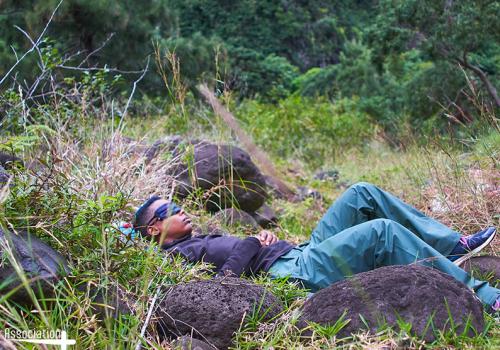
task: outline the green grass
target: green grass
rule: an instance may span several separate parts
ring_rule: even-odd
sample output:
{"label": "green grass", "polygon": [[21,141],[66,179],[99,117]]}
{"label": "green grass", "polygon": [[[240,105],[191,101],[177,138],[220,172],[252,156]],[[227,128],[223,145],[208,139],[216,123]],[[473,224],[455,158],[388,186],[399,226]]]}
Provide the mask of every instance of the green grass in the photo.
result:
{"label": "green grass", "polygon": [[[23,122],[0,132],[0,150],[14,150],[30,162],[25,169],[18,169],[6,195],[0,197],[0,225],[31,231],[64,255],[70,262],[71,273],[58,284],[56,296],[49,299],[37,298],[38,306],[30,309],[19,306],[4,298],[0,299],[0,324],[17,329],[65,329],[70,337],[75,338],[80,349],[134,349],[139,342],[151,349],[161,349],[152,319],[148,323],[143,337],[142,329],[159,287],[210,277],[203,265],[184,265],[180,259],[169,259],[146,239],[129,246],[123,243],[113,225],[117,221],[130,220],[134,208],[152,192],[167,197],[171,191],[171,178],[165,175],[165,169],[178,160],[160,156],[148,166],[121,136],[128,136],[149,143],[168,134],[178,133],[187,137],[202,138],[217,142],[237,144],[223,123],[204,107],[195,103],[165,109],[162,113],[141,118],[128,117],[121,123],[111,118],[108,101],[100,107],[80,105],[67,101],[56,100],[47,105],[30,107],[40,126],[23,126]],[[292,203],[279,199],[270,199],[269,204],[279,213],[280,223],[274,230],[279,237],[297,243],[305,240],[328,207],[348,185],[360,181],[368,181],[391,191],[418,208],[464,233],[472,232],[487,224],[499,226],[500,198],[486,190],[488,183],[498,181],[498,132],[492,131],[465,146],[436,137],[427,142],[408,141],[404,149],[396,149],[376,135],[369,122],[356,115],[356,123],[347,124],[351,111],[346,105],[330,106],[324,101],[318,107],[308,106],[308,140],[300,139],[304,124],[300,121],[303,104],[315,104],[313,100],[301,101],[283,101],[282,109],[292,111],[295,124],[290,136],[282,131],[286,126],[280,118],[285,116],[278,108],[248,102],[237,111],[244,127],[269,154],[287,182],[293,186],[306,186],[318,190],[324,198],[318,201],[309,198],[302,202]],[[237,349],[272,348],[276,349],[383,348],[498,348],[500,336],[499,323],[486,314],[486,334],[470,338],[450,332],[441,334],[435,342],[429,344],[412,336],[409,331],[412,326],[401,321],[400,330],[385,328],[374,334],[360,333],[346,339],[338,339],[337,333],[347,319],[330,326],[312,326],[313,336],[304,343],[296,327],[298,312],[308,292],[285,280],[273,280],[262,276],[253,279],[276,295],[286,308],[275,322],[266,324],[255,318],[237,333],[235,345]],[[91,300],[94,291],[116,288],[117,284],[130,296],[132,315],[101,320],[96,311],[99,306]],[[364,141],[339,132],[334,125],[330,125],[333,135],[319,134],[327,112],[339,113],[335,116],[354,132],[361,128]],[[195,223],[203,227],[211,218],[203,211],[202,193],[191,197],[182,203],[192,215]],[[340,174],[339,182],[321,181],[314,178],[315,171],[337,169]],[[452,210],[441,212],[429,210],[429,204],[436,199]],[[105,151],[112,136],[116,136],[113,149],[105,156]],[[488,253],[499,254],[498,240]],[[26,344],[15,344],[22,349],[36,348]],[[245,230],[235,230],[232,234],[244,236]]]}

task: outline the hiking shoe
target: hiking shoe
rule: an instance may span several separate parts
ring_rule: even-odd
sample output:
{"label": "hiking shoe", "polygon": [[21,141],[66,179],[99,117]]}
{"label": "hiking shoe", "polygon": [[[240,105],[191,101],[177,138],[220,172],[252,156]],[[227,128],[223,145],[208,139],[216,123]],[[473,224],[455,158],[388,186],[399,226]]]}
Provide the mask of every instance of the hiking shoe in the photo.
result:
{"label": "hiking shoe", "polygon": [[450,253],[449,260],[453,261],[455,265],[459,266],[473,255],[480,251],[490,243],[493,239],[496,233],[496,227],[489,227],[485,229],[480,231],[473,235],[461,237],[459,241],[455,247]]}
{"label": "hiking shoe", "polygon": [[491,305],[484,310],[493,317],[496,322],[500,322],[500,296],[498,296],[495,302]]}
{"label": "hiking shoe", "polygon": [[500,297],[498,298],[497,298],[495,302],[491,307],[494,313],[499,312],[500,310]]}

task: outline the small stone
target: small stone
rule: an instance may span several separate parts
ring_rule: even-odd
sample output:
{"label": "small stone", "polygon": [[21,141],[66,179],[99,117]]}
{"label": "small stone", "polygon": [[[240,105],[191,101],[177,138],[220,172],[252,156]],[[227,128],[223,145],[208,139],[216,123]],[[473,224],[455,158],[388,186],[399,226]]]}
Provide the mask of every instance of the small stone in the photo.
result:
{"label": "small stone", "polygon": [[294,199],[299,202],[304,200],[310,197],[316,200],[320,200],[322,199],[322,195],[317,191],[313,189],[308,188],[304,186],[298,186],[297,188],[297,192]]}
{"label": "small stone", "polygon": [[317,172],[314,176],[314,179],[325,181],[329,180],[335,182],[339,179],[339,171],[334,169],[332,170],[321,171]]}
{"label": "small stone", "polygon": [[181,337],[177,339],[171,344],[173,349],[180,350],[217,350],[217,348],[205,342],[198,339],[193,338],[187,335]]}
{"label": "small stone", "polygon": [[278,219],[276,214],[272,208],[265,204],[264,203],[257,211],[249,213],[262,228],[268,228],[273,227],[277,225]]}

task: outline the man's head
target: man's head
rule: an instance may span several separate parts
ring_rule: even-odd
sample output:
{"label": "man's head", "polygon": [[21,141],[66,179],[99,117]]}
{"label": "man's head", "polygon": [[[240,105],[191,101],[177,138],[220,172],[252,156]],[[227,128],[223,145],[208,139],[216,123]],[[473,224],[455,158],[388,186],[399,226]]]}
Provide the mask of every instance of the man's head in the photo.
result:
{"label": "man's head", "polygon": [[157,196],[153,196],[144,203],[136,212],[134,225],[135,229],[140,231],[143,236],[154,236],[157,241],[161,243],[167,243],[174,240],[179,239],[191,233],[192,229],[191,221],[184,211],[174,203],[161,198]]}

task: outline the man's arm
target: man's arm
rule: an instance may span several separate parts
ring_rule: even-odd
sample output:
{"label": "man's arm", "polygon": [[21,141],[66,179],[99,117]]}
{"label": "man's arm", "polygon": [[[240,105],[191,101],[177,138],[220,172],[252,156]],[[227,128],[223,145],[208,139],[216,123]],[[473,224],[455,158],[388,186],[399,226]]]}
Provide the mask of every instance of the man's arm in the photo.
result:
{"label": "man's arm", "polygon": [[229,257],[225,262],[218,273],[219,275],[236,274],[234,275],[239,276],[244,272],[252,258],[258,253],[261,248],[261,243],[259,239],[255,237],[248,237],[240,242],[233,251]]}
{"label": "man's arm", "polygon": [[218,273],[225,275],[231,273],[240,276],[245,270],[252,259],[259,251],[263,247],[276,243],[278,240],[276,236],[270,231],[263,230],[255,237],[249,237],[241,241],[228,258]]}

